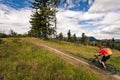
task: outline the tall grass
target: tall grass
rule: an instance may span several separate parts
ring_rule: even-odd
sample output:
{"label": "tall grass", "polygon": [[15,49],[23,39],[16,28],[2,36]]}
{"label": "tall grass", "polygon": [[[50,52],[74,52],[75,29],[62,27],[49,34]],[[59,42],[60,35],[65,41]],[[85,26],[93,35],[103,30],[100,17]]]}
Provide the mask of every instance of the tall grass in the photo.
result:
{"label": "tall grass", "polygon": [[[52,41],[48,40],[44,41],[45,40],[38,40],[41,42],[47,45],[51,46],[55,48],[60,49],[60,50],[73,55],[74,56],[76,56],[81,59],[87,61],[88,59],[94,57],[92,56],[98,52],[98,48],[97,47],[89,46],[85,46],[81,44],[77,44],[68,42],[60,41]],[[113,54],[110,59],[110,61],[109,59],[107,63],[113,64],[118,70],[119,72],[120,70],[120,63],[119,65],[120,61],[120,51],[116,50],[113,49],[112,52],[113,50]]]}
{"label": "tall grass", "polygon": [[62,51],[66,52],[73,55],[84,58],[87,58],[94,57],[92,56],[98,52],[98,48],[97,47],[89,46],[85,46],[81,44],[77,44],[68,42],[60,41],[55,41],[45,40],[47,41],[43,40],[38,40],[38,39],[35,41],[39,41],[45,44],[58,49]]}
{"label": "tall grass", "polygon": [[0,79],[9,80],[100,80],[99,76],[97,74],[93,73],[90,71],[81,67],[77,67],[70,64],[69,64],[58,57],[54,55],[42,48],[38,48],[38,47],[28,43],[24,42],[24,40],[21,40],[17,38],[13,38],[15,39],[5,39],[3,44],[0,44],[1,55],[2,53],[3,55],[5,50],[6,54],[7,55],[0,57]]}

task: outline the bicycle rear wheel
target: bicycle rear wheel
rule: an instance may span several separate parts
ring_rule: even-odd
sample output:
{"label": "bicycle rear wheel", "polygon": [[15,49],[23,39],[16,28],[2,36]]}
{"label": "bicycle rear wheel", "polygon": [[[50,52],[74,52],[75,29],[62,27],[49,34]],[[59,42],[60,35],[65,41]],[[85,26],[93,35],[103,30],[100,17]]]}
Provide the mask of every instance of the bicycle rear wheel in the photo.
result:
{"label": "bicycle rear wheel", "polygon": [[106,70],[113,74],[116,74],[117,73],[117,69],[112,65],[110,64],[106,64],[107,69]]}

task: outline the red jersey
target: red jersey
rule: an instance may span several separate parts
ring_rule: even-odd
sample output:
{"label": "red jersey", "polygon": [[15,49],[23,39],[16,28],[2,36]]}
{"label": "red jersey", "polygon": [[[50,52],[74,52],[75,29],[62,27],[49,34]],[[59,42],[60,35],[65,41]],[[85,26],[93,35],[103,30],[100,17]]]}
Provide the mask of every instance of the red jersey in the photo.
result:
{"label": "red jersey", "polygon": [[104,49],[102,49],[97,52],[105,56],[108,55],[107,51]]}

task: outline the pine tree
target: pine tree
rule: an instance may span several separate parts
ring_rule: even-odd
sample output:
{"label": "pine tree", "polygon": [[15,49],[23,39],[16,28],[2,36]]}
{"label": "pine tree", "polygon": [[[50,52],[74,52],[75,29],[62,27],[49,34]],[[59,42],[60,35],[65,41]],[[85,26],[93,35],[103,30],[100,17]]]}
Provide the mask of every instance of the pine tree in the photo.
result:
{"label": "pine tree", "polygon": [[8,34],[12,37],[16,37],[17,35],[17,33],[12,30],[10,30],[10,34]]}
{"label": "pine tree", "polygon": [[82,36],[80,40],[83,45],[85,41],[85,33],[82,33]]}
{"label": "pine tree", "polygon": [[71,40],[71,31],[69,29],[67,34],[68,38],[67,36],[68,39],[66,40],[70,42]]}
{"label": "pine tree", "polygon": [[77,40],[76,34],[73,34],[72,38],[72,42],[76,42]]}
{"label": "pine tree", "polygon": [[63,40],[64,38],[62,33],[63,32],[59,33],[58,38],[58,40]]}
{"label": "pine tree", "polygon": [[56,29],[56,8],[59,1],[57,0],[33,0],[35,1],[31,2],[32,6],[31,6],[34,10],[33,15],[31,17],[30,23],[32,26],[30,32],[29,30],[29,35],[32,36],[41,38],[46,39],[48,39],[51,35],[55,35]]}
{"label": "pine tree", "polygon": [[82,33],[82,36],[80,40],[82,44],[87,45],[88,45],[89,41],[89,38],[84,34],[86,33]]}

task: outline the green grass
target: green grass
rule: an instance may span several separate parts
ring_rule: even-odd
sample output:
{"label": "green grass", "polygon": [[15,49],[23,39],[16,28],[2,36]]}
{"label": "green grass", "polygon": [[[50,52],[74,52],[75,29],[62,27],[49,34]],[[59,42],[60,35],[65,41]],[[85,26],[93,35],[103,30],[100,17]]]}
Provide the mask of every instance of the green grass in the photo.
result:
{"label": "green grass", "polygon": [[[77,57],[83,60],[88,61],[86,60],[93,57],[93,55],[97,53],[99,49],[97,47],[89,46],[85,46],[81,44],[77,44],[68,42],[60,41],[52,41],[48,40],[44,41],[45,40],[38,40],[41,42],[45,44],[49,45],[62,51]],[[111,56],[110,61],[109,59],[107,63],[113,64],[120,72],[120,65],[119,62],[120,64],[120,51],[116,50],[111,50],[113,51],[113,55]],[[120,74],[120,73],[119,71],[118,73]]]}
{"label": "green grass", "polygon": [[[4,39],[2,43],[0,45],[0,79],[3,78],[5,79],[3,80],[100,80],[100,77],[96,74],[85,68],[84,69],[82,65],[78,66],[79,67],[69,64],[60,58],[42,48],[38,48],[38,47],[32,44],[28,43],[25,42],[25,41],[18,38],[14,38],[10,39],[10,38],[8,39]],[[65,44],[66,46],[66,43],[63,43],[63,45]]]}
{"label": "green grass", "polygon": [[[60,41],[53,41],[45,40],[47,41],[42,40],[39,40],[39,41],[45,44],[49,45],[58,49],[65,52],[79,57],[88,58],[93,57],[93,56],[96,52],[97,54],[98,48],[91,46],[85,46],[81,44],[77,44],[68,42]],[[37,40],[37,41],[38,41],[38,40]]]}

